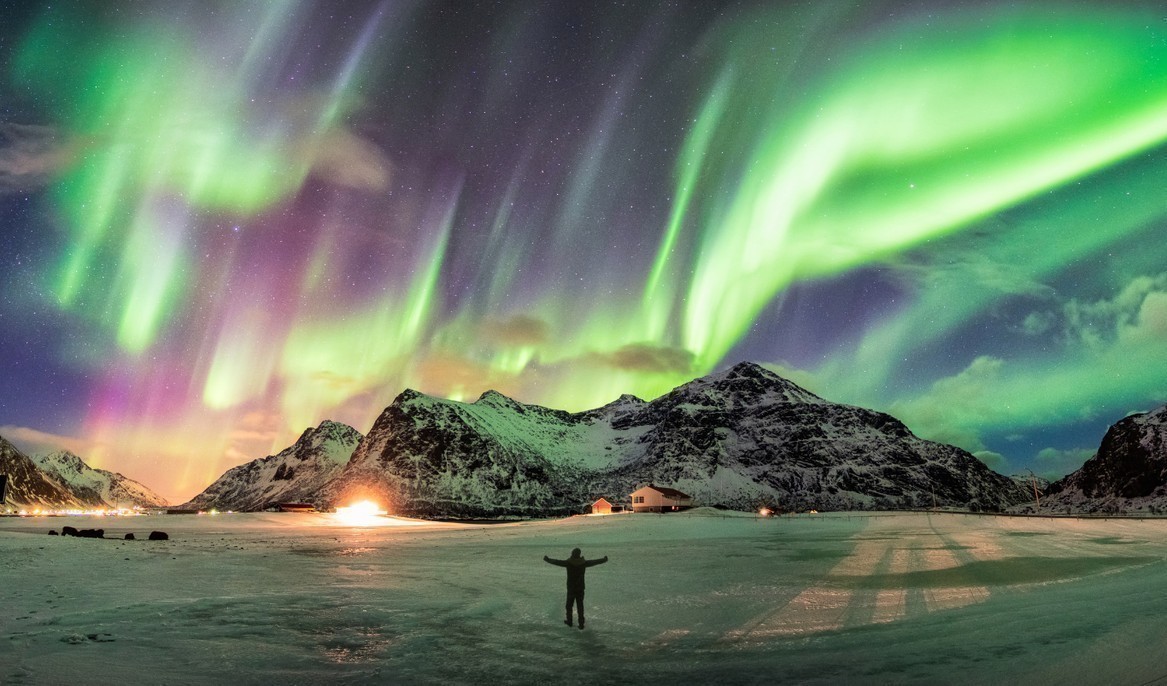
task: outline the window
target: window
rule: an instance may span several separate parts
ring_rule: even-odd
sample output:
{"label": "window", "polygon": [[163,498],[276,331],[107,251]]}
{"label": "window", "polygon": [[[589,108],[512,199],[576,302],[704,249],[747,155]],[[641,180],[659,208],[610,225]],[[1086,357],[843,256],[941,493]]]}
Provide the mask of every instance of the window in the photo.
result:
{"label": "window", "polygon": [[645,500],[644,496],[638,496],[634,497],[634,503],[637,504],[641,504],[645,502]]}

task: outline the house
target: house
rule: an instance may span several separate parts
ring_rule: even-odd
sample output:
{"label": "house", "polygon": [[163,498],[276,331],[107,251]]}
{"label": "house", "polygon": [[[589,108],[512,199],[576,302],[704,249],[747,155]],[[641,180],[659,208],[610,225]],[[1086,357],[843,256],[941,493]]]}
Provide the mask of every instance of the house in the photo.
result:
{"label": "house", "polygon": [[678,490],[666,487],[661,487],[650,484],[635,491],[631,495],[633,512],[656,512],[675,511],[692,506],[692,497]]}
{"label": "house", "polygon": [[613,504],[605,498],[601,497],[590,506],[591,514],[619,514],[628,511],[626,506],[622,504]]}

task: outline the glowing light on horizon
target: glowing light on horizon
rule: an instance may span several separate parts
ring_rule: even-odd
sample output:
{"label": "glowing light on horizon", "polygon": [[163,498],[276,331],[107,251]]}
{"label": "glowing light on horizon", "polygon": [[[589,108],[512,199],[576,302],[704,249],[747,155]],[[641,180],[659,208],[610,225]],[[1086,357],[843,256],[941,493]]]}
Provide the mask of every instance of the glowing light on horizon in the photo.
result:
{"label": "glowing light on horizon", "polygon": [[342,524],[361,527],[382,525],[386,523],[385,516],[389,513],[375,502],[364,500],[351,505],[336,508],[335,516]]}

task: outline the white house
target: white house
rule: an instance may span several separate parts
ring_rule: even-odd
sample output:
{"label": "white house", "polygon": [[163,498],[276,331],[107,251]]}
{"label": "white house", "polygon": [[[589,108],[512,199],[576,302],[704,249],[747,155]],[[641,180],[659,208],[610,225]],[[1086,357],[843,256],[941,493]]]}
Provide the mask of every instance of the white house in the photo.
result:
{"label": "white house", "polygon": [[692,506],[692,497],[678,490],[666,487],[661,487],[650,484],[635,491],[631,495],[633,512],[656,512],[675,511]]}
{"label": "white house", "polygon": [[612,514],[612,504],[605,498],[601,497],[591,505],[591,512],[594,514]]}

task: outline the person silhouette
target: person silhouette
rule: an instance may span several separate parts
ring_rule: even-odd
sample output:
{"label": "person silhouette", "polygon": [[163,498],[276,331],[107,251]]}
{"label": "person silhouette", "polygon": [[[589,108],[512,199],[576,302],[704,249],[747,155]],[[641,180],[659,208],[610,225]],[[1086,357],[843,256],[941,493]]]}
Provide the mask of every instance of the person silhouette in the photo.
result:
{"label": "person silhouette", "polygon": [[586,560],[582,557],[580,548],[574,548],[571,553],[571,557],[566,560],[556,560],[544,555],[543,560],[548,563],[567,568],[567,590],[565,610],[566,616],[564,623],[570,627],[572,623],[572,607],[574,602],[578,616],[578,628],[583,631],[585,624],[584,607],[583,603],[585,587],[585,572],[587,568],[608,562],[608,556],[594,560]]}

